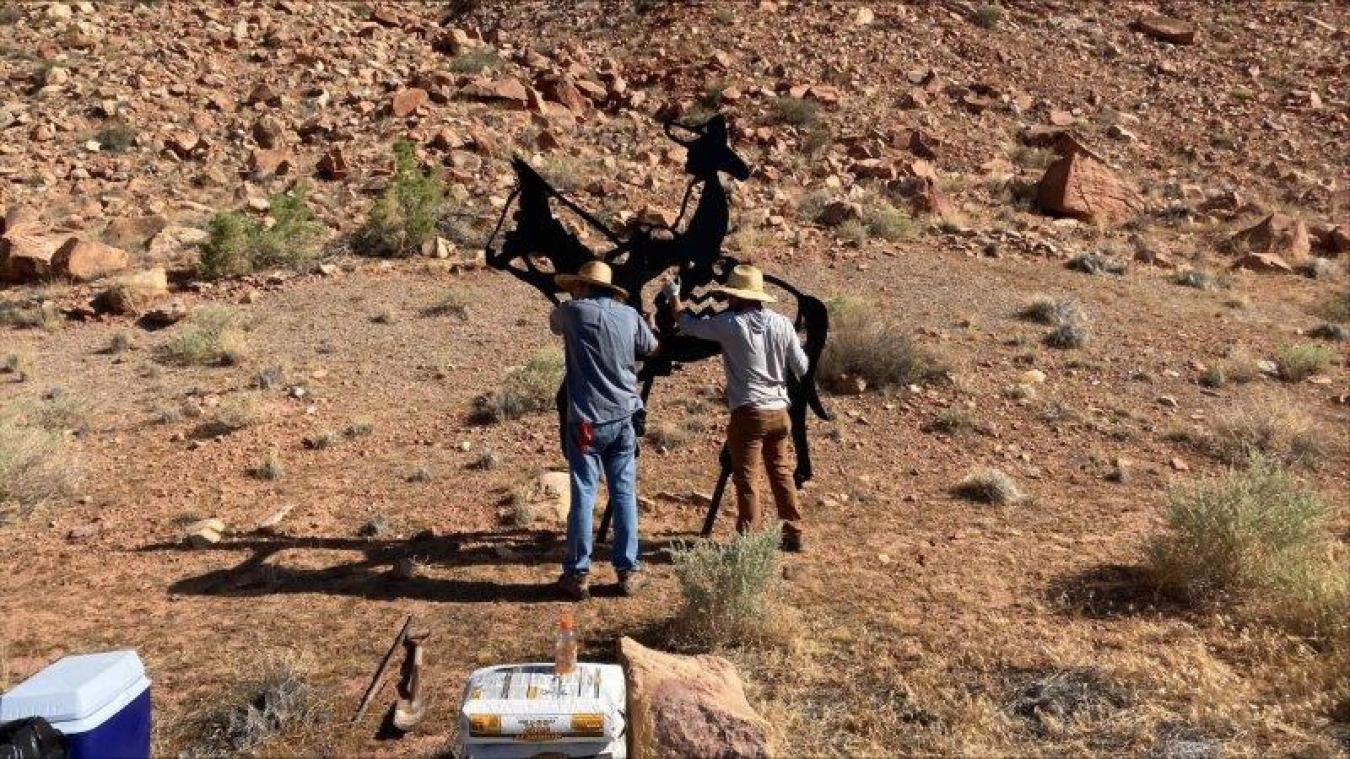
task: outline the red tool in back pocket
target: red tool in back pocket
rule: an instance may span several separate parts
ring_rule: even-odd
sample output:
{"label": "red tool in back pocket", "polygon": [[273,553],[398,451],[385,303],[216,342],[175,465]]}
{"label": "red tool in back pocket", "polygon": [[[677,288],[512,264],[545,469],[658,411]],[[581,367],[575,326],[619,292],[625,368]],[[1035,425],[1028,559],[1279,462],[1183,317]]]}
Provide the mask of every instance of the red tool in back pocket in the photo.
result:
{"label": "red tool in back pocket", "polygon": [[594,439],[594,426],[589,422],[583,421],[578,424],[578,448],[581,453],[587,453]]}

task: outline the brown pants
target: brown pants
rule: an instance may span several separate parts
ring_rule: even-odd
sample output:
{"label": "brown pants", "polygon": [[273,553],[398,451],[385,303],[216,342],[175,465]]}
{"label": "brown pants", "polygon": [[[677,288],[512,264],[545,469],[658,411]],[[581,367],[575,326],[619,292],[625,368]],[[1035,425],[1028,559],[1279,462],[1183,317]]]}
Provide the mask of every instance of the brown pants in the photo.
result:
{"label": "brown pants", "polygon": [[790,447],[790,420],[786,410],[760,410],[744,405],[732,412],[728,430],[728,446],[733,468],[732,473],[737,495],[738,507],[737,530],[742,533],[758,526],[760,513],[757,488],[758,470],[763,462],[784,532],[801,534],[801,527],[793,471],[795,464]]}

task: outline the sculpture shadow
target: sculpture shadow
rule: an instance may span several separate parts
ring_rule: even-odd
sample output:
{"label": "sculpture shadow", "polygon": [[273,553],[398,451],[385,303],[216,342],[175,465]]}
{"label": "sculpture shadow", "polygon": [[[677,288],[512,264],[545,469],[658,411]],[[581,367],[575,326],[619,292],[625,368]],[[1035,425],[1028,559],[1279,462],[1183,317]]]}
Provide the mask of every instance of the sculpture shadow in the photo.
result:
{"label": "sculpture shadow", "polygon": [[1094,619],[1105,619],[1156,614],[1181,614],[1187,606],[1162,593],[1148,575],[1144,567],[1119,564],[1105,564],[1055,578],[1046,587],[1045,598],[1063,613]]}
{"label": "sculpture shadow", "polygon": [[[199,549],[175,542],[142,546],[139,551],[249,552],[249,556],[236,565],[179,580],[168,587],[169,594],[182,595],[254,597],[272,595],[313,593],[383,600],[408,599],[452,603],[510,602],[519,603],[551,602],[561,600],[552,582],[515,582],[437,577],[424,575],[398,576],[393,566],[404,558],[420,565],[451,568],[558,565],[563,557],[563,537],[552,531],[523,529],[462,533],[446,537],[418,536],[408,540],[251,535]],[[290,566],[272,559],[284,551],[348,551],[360,555],[353,560],[316,568]],[[647,564],[669,563],[670,549],[679,538],[665,535],[646,538],[641,545],[641,560]],[[597,548],[595,564],[605,563],[606,550]],[[604,585],[596,587],[595,595],[612,594]],[[598,579],[602,581],[606,573],[600,569]]]}

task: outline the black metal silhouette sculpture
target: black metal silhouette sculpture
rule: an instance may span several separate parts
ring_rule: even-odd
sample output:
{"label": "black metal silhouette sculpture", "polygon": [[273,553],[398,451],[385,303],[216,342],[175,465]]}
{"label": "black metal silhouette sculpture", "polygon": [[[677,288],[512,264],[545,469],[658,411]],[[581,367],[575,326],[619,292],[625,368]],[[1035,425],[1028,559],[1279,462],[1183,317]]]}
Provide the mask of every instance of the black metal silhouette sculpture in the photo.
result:
{"label": "black metal silhouette sculpture", "polygon": [[[720,309],[720,301],[706,292],[711,285],[724,283],[738,261],[722,253],[721,246],[729,230],[729,203],[719,172],[745,181],[751,170],[729,147],[726,121],[720,114],[702,125],[664,124],[665,135],[688,150],[684,169],[691,177],[674,225],[638,224],[623,238],[557,190],[519,157],[512,161],[518,182],[486,247],[487,264],[513,275],[538,289],[555,304],[560,302],[554,275],[575,272],[586,262],[598,258],[612,266],[615,283],[630,292],[636,308],[645,313],[641,295],[644,286],[665,273],[680,275],[680,295],[694,315],[707,315]],[[789,382],[791,428],[796,454],[794,478],[798,488],[813,476],[807,433],[808,410],[825,420],[829,417],[818,395],[814,374],[828,334],[828,314],[822,301],[767,273],[764,280],[796,298],[795,326],[806,335],[804,347],[810,366],[802,380]],[[679,365],[719,355],[718,344],[679,334],[662,295],[658,293],[654,306],[661,351],[644,362],[638,374],[644,403],[657,377],[670,375]],[[551,203],[555,201],[578,216],[614,246],[599,254],[586,246],[554,216]],[[732,466],[725,443],[719,457],[721,470],[701,534],[710,535]],[[514,228],[497,241],[507,214],[517,200]],[[701,188],[698,203],[687,225],[680,227],[696,187]],[[565,409],[561,387],[558,398],[560,430],[565,430]],[[612,515],[607,509],[601,521],[600,536],[603,541]],[[691,133],[690,140],[675,136],[676,128]]]}

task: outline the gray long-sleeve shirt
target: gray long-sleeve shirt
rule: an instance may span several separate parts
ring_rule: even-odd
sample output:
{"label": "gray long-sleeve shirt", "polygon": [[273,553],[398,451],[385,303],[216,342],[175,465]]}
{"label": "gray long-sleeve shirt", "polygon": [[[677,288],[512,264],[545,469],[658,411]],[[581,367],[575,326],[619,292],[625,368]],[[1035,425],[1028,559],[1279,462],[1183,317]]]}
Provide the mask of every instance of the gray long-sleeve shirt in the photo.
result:
{"label": "gray long-sleeve shirt", "polygon": [[599,424],[626,418],[642,408],[636,377],[636,358],[651,354],[657,348],[657,340],[636,310],[603,294],[560,303],[551,313],[550,326],[553,332],[563,336],[565,344],[566,368],[565,382],[569,417],[572,421]]}
{"label": "gray long-sleeve shirt", "polygon": [[727,384],[726,388],[728,405],[732,411],[745,405],[764,410],[783,409],[789,405],[787,387],[788,371],[795,378],[803,377],[808,368],[808,361],[792,323],[787,317],[765,308],[740,311],[727,311],[712,317],[702,318],[686,314],[679,320],[679,330],[684,334],[716,342],[721,345]]}

